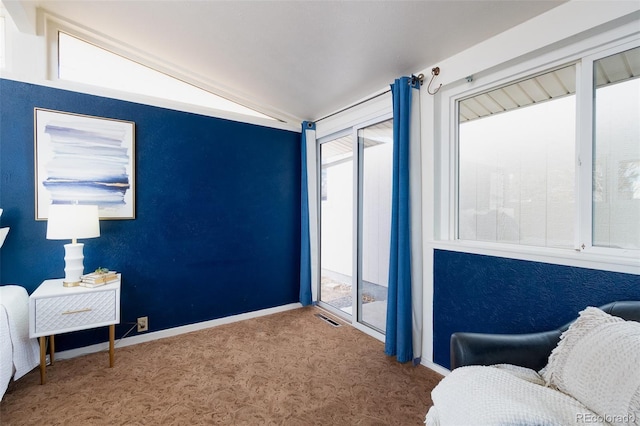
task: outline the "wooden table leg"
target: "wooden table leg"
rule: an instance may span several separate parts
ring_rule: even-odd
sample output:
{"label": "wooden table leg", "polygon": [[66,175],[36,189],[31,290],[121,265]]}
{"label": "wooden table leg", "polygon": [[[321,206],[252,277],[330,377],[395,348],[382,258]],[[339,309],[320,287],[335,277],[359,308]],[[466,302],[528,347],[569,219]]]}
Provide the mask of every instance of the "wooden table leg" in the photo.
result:
{"label": "wooden table leg", "polygon": [[55,339],[54,335],[51,335],[50,338],[49,346],[50,360],[50,365],[53,365],[55,360],[54,356],[55,350]]}
{"label": "wooden table leg", "polygon": [[114,358],[115,356],[114,351],[115,329],[115,325],[113,324],[109,326],[109,365],[111,369],[114,365]]}
{"label": "wooden table leg", "polygon": [[46,336],[41,336],[40,338],[39,336],[40,350],[40,371],[41,385],[44,385],[46,381]]}

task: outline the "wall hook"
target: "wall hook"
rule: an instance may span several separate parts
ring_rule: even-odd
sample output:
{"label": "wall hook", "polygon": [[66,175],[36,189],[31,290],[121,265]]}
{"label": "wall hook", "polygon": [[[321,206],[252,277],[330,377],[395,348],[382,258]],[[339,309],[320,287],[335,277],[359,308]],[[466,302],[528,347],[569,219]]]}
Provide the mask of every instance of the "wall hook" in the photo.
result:
{"label": "wall hook", "polygon": [[440,67],[436,67],[431,69],[432,77],[429,83],[427,88],[427,92],[432,95],[435,95],[439,90],[442,86],[442,84],[441,84],[432,92],[430,89],[431,84],[436,76],[438,76],[440,72]]}

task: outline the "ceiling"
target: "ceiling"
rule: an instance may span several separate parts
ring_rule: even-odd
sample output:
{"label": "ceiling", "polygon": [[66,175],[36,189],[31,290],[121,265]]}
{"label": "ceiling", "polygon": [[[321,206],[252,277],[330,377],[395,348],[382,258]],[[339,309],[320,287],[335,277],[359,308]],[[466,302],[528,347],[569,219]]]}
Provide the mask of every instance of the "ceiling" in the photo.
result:
{"label": "ceiling", "polygon": [[18,1],[24,10],[39,7],[134,49],[166,68],[176,70],[201,86],[285,121],[315,120],[338,110],[386,87],[397,77],[419,72],[461,51],[562,4],[564,0],[531,0],[323,1],[137,1],[109,0],[75,1],[40,0],[36,1],[2,0],[6,3]]}

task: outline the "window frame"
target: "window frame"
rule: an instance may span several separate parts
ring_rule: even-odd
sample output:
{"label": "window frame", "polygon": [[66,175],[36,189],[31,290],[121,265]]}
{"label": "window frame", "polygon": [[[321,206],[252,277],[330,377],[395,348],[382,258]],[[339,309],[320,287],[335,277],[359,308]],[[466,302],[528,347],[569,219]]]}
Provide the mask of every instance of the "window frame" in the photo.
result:
{"label": "window frame", "polygon": [[[242,117],[242,121],[249,122],[255,122],[272,127],[287,128],[286,124],[292,119],[261,107],[231,94],[203,81],[190,73],[162,63],[160,59],[153,57],[110,37],[95,32],[42,10],[39,10],[39,20],[46,43],[46,79],[72,86],[90,86],[100,92],[104,91],[125,94],[125,98],[144,99],[148,103],[150,99],[157,99],[161,104],[182,105],[181,110],[186,106],[198,113],[205,111],[215,111],[214,116],[235,119]],[[209,93],[265,116],[261,117],[234,111],[175,100],[158,96],[154,96],[113,89],[107,87],[91,85],[59,78],[59,36],[61,32],[128,60]]]}
{"label": "window frame", "polygon": [[607,256],[640,257],[640,250],[612,248],[593,245],[593,177],[594,132],[595,122],[594,105],[595,92],[594,85],[594,64],[601,59],[631,49],[640,47],[640,42],[631,42],[613,46],[603,50],[583,57],[582,78],[580,82],[583,86],[583,94],[588,93],[592,96],[585,96],[581,104],[577,104],[583,108],[579,112],[581,117],[586,118],[580,122],[579,128],[582,138],[578,140],[577,145],[579,149],[578,162],[586,163],[589,167],[581,167],[580,182],[588,182],[589,184],[581,185],[578,190],[580,191],[578,209],[582,214],[583,220],[578,222],[580,228],[577,232],[583,237],[579,242],[579,249]]}
{"label": "window frame", "polygon": [[[592,186],[593,140],[593,63],[599,59],[640,46],[640,37],[637,31],[629,35],[599,35],[554,50],[550,49],[477,74],[443,88],[439,101],[440,115],[439,119],[440,137],[436,138],[435,151],[437,157],[435,163],[435,202],[434,248],[521,259],[631,273],[640,274],[640,250],[621,249],[593,246],[592,241]],[[575,188],[574,249],[552,248],[505,243],[465,240],[458,239],[458,177],[459,173],[458,150],[458,101],[522,80],[572,64],[576,64],[576,94]]]}
{"label": "window frame", "polygon": [[[526,74],[517,79],[509,80],[504,84],[497,85],[493,86],[489,85],[489,89],[484,89],[479,91],[475,91],[470,95],[455,99],[454,114],[453,118],[455,130],[454,155],[453,160],[455,163],[456,170],[452,178],[454,182],[454,211],[455,217],[453,222],[452,234],[456,240],[465,241],[474,241],[501,244],[498,242],[482,240],[469,240],[460,238],[460,210],[459,206],[460,196],[460,138],[459,131],[461,123],[459,120],[460,111],[459,106],[463,101],[488,92],[492,90],[507,87],[517,83],[523,82],[564,68],[576,66],[576,80],[579,73],[580,63],[575,61],[559,64],[550,68],[543,68],[532,74]],[[502,244],[515,245],[519,247],[528,247],[553,248],[553,246],[549,246],[522,244],[506,242]],[[578,249],[577,230],[574,234],[573,248]],[[577,92],[574,95],[576,99],[576,109],[579,102]],[[535,104],[535,102],[531,104],[524,106],[524,109]],[[578,172],[576,165],[575,175],[576,177]],[[576,210],[578,204],[576,195]],[[544,104],[552,100],[541,102]],[[566,250],[565,248],[556,247],[559,249]],[[577,126],[577,115],[576,117],[576,128]],[[574,216],[574,224],[576,219]],[[565,99],[565,96],[560,97]],[[485,117],[480,117],[479,120]],[[505,114],[503,112],[498,114]]]}
{"label": "window frame", "polygon": [[[362,212],[359,205],[362,192],[362,163],[363,157],[360,147],[358,131],[394,118],[393,113],[390,93],[386,96],[381,96],[372,101],[368,102],[356,111],[349,111],[349,115],[354,114],[346,120],[341,117],[336,117],[334,121],[329,119],[327,124],[319,121],[318,125],[316,144],[318,180],[317,185],[317,204],[319,223],[318,254],[318,269],[321,270],[322,263],[321,248],[322,239],[321,218],[322,214],[321,185],[322,162],[321,153],[321,145],[328,143],[345,136],[352,136],[353,168],[352,183],[353,187],[352,208],[352,273],[352,301],[359,300],[360,269],[362,259],[361,240]],[[382,332],[376,328],[362,321],[362,312],[358,303],[354,303],[351,315],[347,315],[328,303],[321,300],[321,283],[318,281],[318,306],[341,318],[357,329],[383,342],[385,341],[386,332]]]}

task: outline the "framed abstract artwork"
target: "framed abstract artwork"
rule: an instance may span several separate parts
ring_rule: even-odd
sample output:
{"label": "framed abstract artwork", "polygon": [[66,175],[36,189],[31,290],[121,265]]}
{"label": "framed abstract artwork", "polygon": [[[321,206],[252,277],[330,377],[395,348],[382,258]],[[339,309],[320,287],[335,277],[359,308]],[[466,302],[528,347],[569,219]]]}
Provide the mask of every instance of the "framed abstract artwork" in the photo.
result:
{"label": "framed abstract artwork", "polygon": [[135,123],[131,122],[35,108],[34,114],[35,118],[35,198],[36,220],[47,220],[48,210],[50,204],[85,204],[98,205],[99,209],[100,219],[135,219]]}

